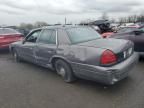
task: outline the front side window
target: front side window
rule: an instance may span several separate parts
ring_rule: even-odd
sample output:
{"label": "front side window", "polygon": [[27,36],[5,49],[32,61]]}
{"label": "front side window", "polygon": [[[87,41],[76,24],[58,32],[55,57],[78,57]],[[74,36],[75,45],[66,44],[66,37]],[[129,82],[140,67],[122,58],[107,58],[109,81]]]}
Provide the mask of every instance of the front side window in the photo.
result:
{"label": "front side window", "polygon": [[69,37],[72,44],[84,42],[91,41],[102,37],[93,29],[89,27],[73,27],[75,28],[70,28],[66,29],[67,32]]}
{"label": "front side window", "polygon": [[35,43],[38,38],[40,34],[41,30],[37,30],[37,31],[32,32],[28,37],[26,40],[26,41]]}
{"label": "front side window", "polygon": [[56,44],[56,31],[54,30],[43,30],[43,32],[42,32],[38,41],[38,43],[51,44]]}

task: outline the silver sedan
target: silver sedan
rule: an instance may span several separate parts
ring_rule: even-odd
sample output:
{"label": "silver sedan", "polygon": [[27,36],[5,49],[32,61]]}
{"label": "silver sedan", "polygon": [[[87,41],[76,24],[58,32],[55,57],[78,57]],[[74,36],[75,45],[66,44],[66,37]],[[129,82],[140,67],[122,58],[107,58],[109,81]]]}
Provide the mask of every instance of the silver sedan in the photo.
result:
{"label": "silver sedan", "polygon": [[138,58],[138,54],[133,50],[134,46],[134,44],[130,41],[126,40],[114,39],[103,39],[96,31],[89,27],[77,26],[53,26],[49,27],[39,28],[34,30],[22,41],[16,42],[12,44],[11,43],[10,49],[16,61],[18,61],[25,60],[41,66],[53,69],[67,82],[71,82],[76,80],[76,78],[81,78],[95,81],[106,84],[114,84],[119,81],[127,77],[129,72],[134,66],[137,62]]}

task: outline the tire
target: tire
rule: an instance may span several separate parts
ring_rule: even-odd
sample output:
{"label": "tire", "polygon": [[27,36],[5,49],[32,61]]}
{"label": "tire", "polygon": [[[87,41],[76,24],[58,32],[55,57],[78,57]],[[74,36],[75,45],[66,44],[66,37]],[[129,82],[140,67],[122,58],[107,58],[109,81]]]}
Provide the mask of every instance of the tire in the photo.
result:
{"label": "tire", "polygon": [[63,78],[65,82],[70,83],[75,81],[76,79],[69,64],[63,60],[59,59],[57,60],[56,60],[54,65],[55,67],[55,69],[58,75],[59,75]]}
{"label": "tire", "polygon": [[13,56],[15,61],[17,62],[21,62],[21,60],[16,50],[13,50]]}

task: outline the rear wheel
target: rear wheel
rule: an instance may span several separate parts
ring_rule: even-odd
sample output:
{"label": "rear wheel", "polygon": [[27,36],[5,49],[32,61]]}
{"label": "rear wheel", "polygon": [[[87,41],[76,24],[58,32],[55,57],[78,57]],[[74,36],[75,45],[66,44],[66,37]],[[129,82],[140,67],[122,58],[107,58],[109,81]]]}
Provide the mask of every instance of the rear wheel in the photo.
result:
{"label": "rear wheel", "polygon": [[69,64],[63,60],[59,59],[57,61],[56,59],[54,66],[55,64],[55,69],[58,75],[59,74],[64,80],[64,81],[69,83],[75,81],[75,77]]}

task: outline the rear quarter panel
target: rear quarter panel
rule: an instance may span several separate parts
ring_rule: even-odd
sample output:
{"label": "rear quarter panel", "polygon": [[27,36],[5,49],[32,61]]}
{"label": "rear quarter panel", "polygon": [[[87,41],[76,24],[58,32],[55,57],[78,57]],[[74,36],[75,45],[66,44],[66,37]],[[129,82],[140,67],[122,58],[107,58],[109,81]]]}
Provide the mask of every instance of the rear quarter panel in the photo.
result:
{"label": "rear quarter panel", "polygon": [[65,49],[62,51],[64,52],[60,54],[60,52],[58,52],[59,54],[60,55],[65,57],[69,62],[78,63],[93,65],[98,65],[100,64],[100,60],[102,53],[105,49],[91,47],[87,47],[75,45],[72,45],[68,46],[62,46],[58,47],[61,49]]}

